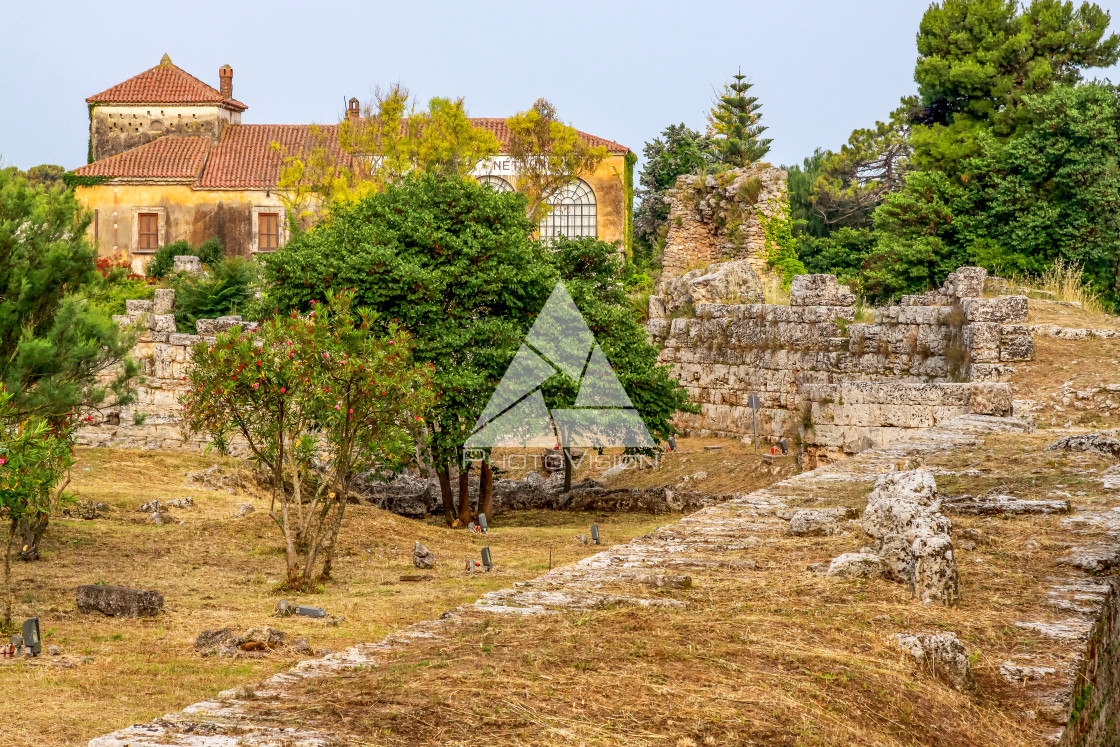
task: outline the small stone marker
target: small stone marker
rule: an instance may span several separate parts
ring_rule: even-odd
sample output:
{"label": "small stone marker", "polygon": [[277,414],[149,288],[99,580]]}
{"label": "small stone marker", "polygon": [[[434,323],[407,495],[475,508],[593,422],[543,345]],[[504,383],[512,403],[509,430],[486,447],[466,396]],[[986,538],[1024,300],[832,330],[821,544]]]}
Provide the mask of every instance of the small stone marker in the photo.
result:
{"label": "small stone marker", "polygon": [[435,567],[435,554],[418,541],[416,541],[414,546],[413,561],[414,567],[421,569],[430,569]]}
{"label": "small stone marker", "polygon": [[596,545],[600,545],[600,536],[599,529],[597,524],[592,524],[591,529],[591,535],[592,543]]}
{"label": "small stone marker", "polygon": [[477,525],[472,521],[467,524],[467,529],[469,533],[477,533],[478,529]]}
{"label": "small stone marker", "polygon": [[674,437],[669,435],[668,442],[670,449],[670,451],[675,452],[677,451],[677,445]]}
{"label": "small stone marker", "polygon": [[481,530],[481,532],[485,534],[488,533],[488,522],[485,513],[479,513],[479,523]]}
{"label": "small stone marker", "polygon": [[28,651],[26,652],[31,656],[38,656],[42,651],[38,616],[25,621],[22,627],[24,644]]}
{"label": "small stone marker", "polygon": [[493,566],[490,548],[487,546],[482,549],[481,553],[483,566],[487,572],[491,571]]}
{"label": "small stone marker", "polygon": [[778,445],[780,448],[783,455],[788,455],[788,444],[784,436],[779,439]]}

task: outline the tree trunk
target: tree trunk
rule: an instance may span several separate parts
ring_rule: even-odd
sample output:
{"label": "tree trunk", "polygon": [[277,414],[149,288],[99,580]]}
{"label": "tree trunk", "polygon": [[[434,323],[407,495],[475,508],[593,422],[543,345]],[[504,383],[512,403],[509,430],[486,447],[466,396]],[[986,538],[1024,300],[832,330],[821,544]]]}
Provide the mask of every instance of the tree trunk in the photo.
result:
{"label": "tree trunk", "polygon": [[472,520],[472,512],[469,491],[469,479],[470,463],[460,467],[458,483],[459,483],[459,503],[458,518],[461,525],[465,526]]}
{"label": "tree trunk", "polygon": [[339,503],[331,532],[331,537],[327,546],[324,561],[323,569],[320,577],[324,579],[330,579],[334,555],[337,545],[343,520],[345,508],[348,500],[348,486],[349,480],[346,485],[340,488],[339,495]]}
{"label": "tree trunk", "polygon": [[45,512],[39,512],[31,516],[21,518],[19,527],[22,537],[22,545],[19,558],[24,561],[34,561],[40,559],[40,543],[49,523],[49,515]]}
{"label": "tree trunk", "polygon": [[9,525],[8,539],[5,546],[4,559],[4,625],[6,628],[11,626],[12,603],[11,576],[11,553],[13,544],[16,534],[16,528],[13,521]]}
{"label": "tree trunk", "polygon": [[568,493],[571,489],[571,482],[572,470],[570,450],[569,448],[565,447],[562,451],[564,466],[564,479],[563,492]]}
{"label": "tree trunk", "polygon": [[488,522],[493,518],[493,472],[488,457],[485,457],[481,463],[480,469],[479,512],[485,514]]}
{"label": "tree trunk", "polygon": [[445,515],[445,520],[448,527],[452,526],[455,519],[455,510],[454,501],[448,467],[444,463],[437,472],[437,476],[440,486]]}

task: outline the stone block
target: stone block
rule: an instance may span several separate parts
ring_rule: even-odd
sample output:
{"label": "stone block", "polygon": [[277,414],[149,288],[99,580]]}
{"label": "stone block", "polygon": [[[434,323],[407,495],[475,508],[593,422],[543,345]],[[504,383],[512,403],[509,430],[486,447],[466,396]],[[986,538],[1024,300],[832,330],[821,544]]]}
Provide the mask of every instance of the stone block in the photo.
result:
{"label": "stone block", "polygon": [[1003,362],[1026,361],[1033,360],[1034,354],[1033,337],[1027,325],[1004,325],[1000,327],[999,360]]}
{"label": "stone block", "polygon": [[1018,323],[1026,321],[1028,312],[1028,299],[1024,296],[1002,296],[995,298],[962,298],[961,303],[967,322],[985,322]]}
{"label": "stone block", "polygon": [[154,616],[163,608],[164,600],[160,593],[150,590],[145,591],[116,586],[102,585],[84,585],[77,588],[77,605],[79,612],[84,614],[97,611],[110,616],[135,617]]}
{"label": "stone block", "polygon": [[969,413],[974,414],[980,414],[1007,417],[1012,414],[1012,391],[1010,385],[1005,383],[973,383],[969,385]]}
{"label": "stone block", "polygon": [[199,257],[188,255],[178,255],[174,256],[173,272],[188,272],[197,273],[202,271],[202,264]]}
{"label": "stone block", "polygon": [[792,281],[790,291],[790,306],[852,306],[855,302],[855,297],[847,286],[840,286],[836,276],[824,274],[796,275]]}
{"label": "stone block", "polygon": [[153,332],[164,333],[173,333],[177,331],[175,322],[175,318],[173,314],[153,314],[149,316],[149,327]]}
{"label": "stone block", "polygon": [[667,315],[664,301],[660,295],[651,295],[649,301],[648,316],[650,320],[657,319],[664,319]]}
{"label": "stone block", "polygon": [[126,312],[130,315],[148,313],[152,312],[154,303],[152,300],[138,299],[128,299],[126,302]]}
{"label": "stone block", "polygon": [[176,346],[192,346],[201,339],[198,335],[182,333],[176,333],[169,336],[169,344]]}
{"label": "stone block", "polygon": [[997,383],[1008,382],[1015,369],[1011,366],[995,363],[974,363],[970,366],[970,381],[980,383]]}
{"label": "stone block", "polygon": [[969,297],[979,297],[983,295],[984,287],[987,276],[987,269],[979,267],[961,267],[949,275],[942,286],[941,293],[954,301]]}
{"label": "stone block", "polygon": [[174,307],[175,293],[174,289],[162,289],[155,289],[155,296],[152,309],[153,313],[158,314],[171,314]]}

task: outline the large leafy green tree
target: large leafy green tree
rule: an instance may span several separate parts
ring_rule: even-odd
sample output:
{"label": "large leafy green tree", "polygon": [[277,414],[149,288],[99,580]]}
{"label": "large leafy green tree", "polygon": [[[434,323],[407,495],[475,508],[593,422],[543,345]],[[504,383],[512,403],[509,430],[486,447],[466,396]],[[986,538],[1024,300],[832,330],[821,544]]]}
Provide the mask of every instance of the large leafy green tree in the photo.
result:
{"label": "large leafy green tree", "polygon": [[639,178],[639,188],[637,194],[639,205],[635,212],[634,229],[636,246],[635,259],[637,264],[644,266],[650,264],[663,246],[668,230],[669,206],[666,193],[674,187],[678,176],[694,173],[714,162],[711,140],[682,123],[666,127],[658,137],[646,143],[643,148],[644,162]]}
{"label": "large leafy green tree", "polygon": [[322,301],[331,289],[354,289],[355,303],[378,312],[383,320],[397,320],[413,335],[415,360],[434,364],[433,381],[438,398],[428,421],[433,459],[443,492],[445,514],[449,524],[458,517],[465,524],[470,517],[464,469],[461,473],[459,505],[456,511],[450,484],[451,465],[459,460],[464,441],[555,283],[556,272],[547,250],[529,238],[536,225],[527,218],[525,197],[518,193],[504,193],[455,177],[420,173],[356,203],[335,206],[329,220],[310,232],[299,234],[266,262],[265,275],[271,286],[267,300],[282,311],[309,309],[313,301]]}
{"label": "large leafy green tree", "polygon": [[937,168],[951,174],[957,174],[962,160],[978,154],[978,135],[986,130],[1001,138],[1010,136],[1023,121],[1023,98],[1028,95],[1048,92],[1055,86],[1069,86],[1081,81],[1082,70],[1109,66],[1120,58],[1120,36],[1107,33],[1110,15],[1095,4],[1086,2],[1077,5],[1067,0],[1034,0],[1024,7],[1016,0],[947,0],[931,5],[923,16],[917,38],[919,56],[914,75],[924,112],[913,132],[915,160],[920,168]]}
{"label": "large leafy green tree", "polygon": [[748,94],[754,85],[740,72],[732,77],[732,82],[725,84],[709,114],[709,135],[713,141],[718,160],[729,167],[738,168],[761,160],[769,151],[772,139],[761,137],[767,127],[761,124],[761,104],[756,97]]}
{"label": "large leafy green tree", "polygon": [[891,299],[901,294],[923,292],[939,285],[950,272],[969,262],[968,246],[974,237],[972,223],[969,219],[975,208],[975,191],[963,188],[952,178],[941,172],[912,172],[901,190],[889,196],[875,212],[875,226],[878,236],[875,248],[867,259],[863,276],[864,290],[878,300]]}
{"label": "large leafy green tree", "polygon": [[[689,402],[687,393],[671,375],[668,368],[658,364],[658,350],[648,342],[647,333],[620,282],[624,268],[617,249],[610,244],[592,238],[572,239],[562,237],[553,244],[553,259],[560,277],[653,438],[661,442],[677,432],[671,421],[678,411],[696,412],[696,407]],[[559,372],[545,383],[544,389],[545,399],[550,408],[573,406],[578,390],[576,382]],[[565,488],[569,487],[572,461],[565,459]]]}
{"label": "large leafy green tree", "polygon": [[1031,125],[1019,136],[1004,142],[988,133],[980,136],[981,156],[965,163],[963,179],[979,193],[974,232],[979,240],[972,248],[974,260],[1000,273],[1036,275],[1059,258],[1082,267],[1095,290],[1111,299],[1120,298],[1120,104],[1116,87],[1097,85],[1082,85],[1071,88],[1059,88],[1044,96],[1027,97],[1023,102],[1024,116]]}
{"label": "large leafy green tree", "polygon": [[[9,407],[18,419],[37,418],[59,428],[79,410],[99,407],[111,393],[125,402],[137,367],[127,358],[132,341],[108,316],[75,295],[101,278],[95,267],[95,252],[85,237],[90,219],[71,192],[58,187],[34,187],[13,170],[0,171],[0,383],[13,396]],[[20,519],[25,559],[37,559],[39,542],[49,522],[49,505],[24,514]]]}

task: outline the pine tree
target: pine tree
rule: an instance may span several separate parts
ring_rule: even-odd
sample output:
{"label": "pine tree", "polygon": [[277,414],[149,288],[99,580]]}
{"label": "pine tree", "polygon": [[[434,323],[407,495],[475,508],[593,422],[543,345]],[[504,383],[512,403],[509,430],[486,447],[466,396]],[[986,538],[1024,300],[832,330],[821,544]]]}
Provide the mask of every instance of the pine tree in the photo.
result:
{"label": "pine tree", "polygon": [[762,159],[769,151],[772,139],[760,137],[767,127],[760,124],[761,116],[761,105],[756,97],[747,95],[754,84],[748,82],[741,71],[733,76],[733,82],[726,84],[710,112],[708,134],[715,140],[717,159],[731,167],[742,167]]}

